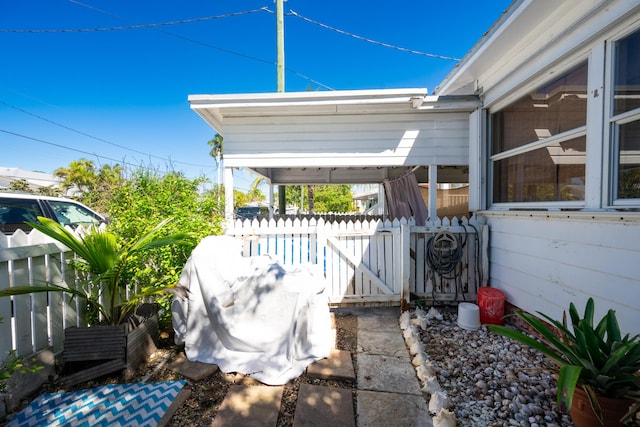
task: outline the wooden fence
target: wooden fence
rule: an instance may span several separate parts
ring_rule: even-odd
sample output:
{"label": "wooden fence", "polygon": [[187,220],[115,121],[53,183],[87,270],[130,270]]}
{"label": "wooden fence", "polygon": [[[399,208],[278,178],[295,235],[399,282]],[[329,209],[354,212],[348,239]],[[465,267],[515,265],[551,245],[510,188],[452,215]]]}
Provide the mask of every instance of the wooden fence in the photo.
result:
{"label": "wooden fence", "polygon": [[[245,256],[270,254],[286,265],[313,263],[326,277],[330,302],[335,305],[407,304],[411,298],[433,302],[475,301],[478,286],[486,285],[487,271],[487,227],[472,219],[437,220],[424,226],[417,226],[411,222],[374,219],[361,221],[328,221],[311,219],[246,221],[234,221],[225,233],[244,239]],[[86,325],[85,308],[80,301],[58,293],[40,294],[0,299],[0,358],[13,348],[20,355],[28,355],[51,346],[55,352],[61,352],[65,327]],[[11,236],[0,235],[0,289],[21,284],[35,285],[47,282],[72,286],[80,285],[65,261],[71,255],[61,246],[35,230],[28,234],[18,231]],[[439,274],[429,266],[428,257],[434,253],[429,243],[443,230],[453,233],[462,249],[455,270],[445,275]]]}

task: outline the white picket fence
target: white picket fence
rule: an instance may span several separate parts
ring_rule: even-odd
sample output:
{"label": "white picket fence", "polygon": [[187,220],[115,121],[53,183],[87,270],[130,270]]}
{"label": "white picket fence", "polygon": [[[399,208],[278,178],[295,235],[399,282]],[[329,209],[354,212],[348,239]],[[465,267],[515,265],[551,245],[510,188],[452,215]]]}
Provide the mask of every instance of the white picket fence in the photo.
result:
{"label": "white picket fence", "polygon": [[[20,355],[29,355],[51,346],[57,353],[63,349],[64,329],[71,326],[81,326],[86,324],[83,304],[79,301],[61,293],[36,293],[34,294],[0,298],[0,317],[4,318],[0,326],[0,359],[12,348]],[[21,229],[10,236],[0,235],[0,289],[21,285],[41,285],[46,283],[65,284],[69,286],[77,286],[75,275],[68,267],[66,260],[73,255],[63,246],[37,231],[25,234]]]}
{"label": "white picket fence", "polygon": [[[325,274],[330,302],[334,305],[371,305],[375,304],[398,305],[409,303],[410,297],[435,302],[475,301],[478,286],[486,285],[487,271],[487,226],[478,224],[475,218],[469,219],[437,220],[424,226],[416,226],[413,222],[370,220],[361,221],[287,220],[237,221],[231,223],[226,233],[244,239],[245,256],[270,254],[286,265],[312,263]],[[51,346],[55,352],[62,351],[64,329],[73,325],[80,326],[86,324],[85,309],[80,301],[58,293],[39,294],[0,298],[0,316],[4,319],[0,326],[0,358],[13,348],[20,355],[28,355]],[[26,234],[20,230],[11,236],[0,235],[0,289],[15,285],[51,283],[80,286],[65,261],[71,254],[62,246],[36,231]],[[441,277],[428,267],[427,260],[429,239],[443,230],[449,230],[465,242],[461,260],[451,278]]]}
{"label": "white picket fence", "polygon": [[[326,222],[322,219],[268,220],[237,220],[231,223],[225,234],[245,239],[245,256],[269,254],[285,264],[293,265],[303,263],[317,264],[324,272],[328,284],[330,303],[338,305],[355,304],[387,303],[400,305],[409,301],[410,296],[434,302],[475,301],[478,287],[486,284],[488,264],[487,259],[488,228],[473,218],[437,219],[423,226],[416,226],[413,220],[391,221],[374,220]],[[427,262],[430,239],[443,230],[447,230],[457,236],[460,246],[464,245],[460,262],[455,271],[443,277],[430,268]]]}

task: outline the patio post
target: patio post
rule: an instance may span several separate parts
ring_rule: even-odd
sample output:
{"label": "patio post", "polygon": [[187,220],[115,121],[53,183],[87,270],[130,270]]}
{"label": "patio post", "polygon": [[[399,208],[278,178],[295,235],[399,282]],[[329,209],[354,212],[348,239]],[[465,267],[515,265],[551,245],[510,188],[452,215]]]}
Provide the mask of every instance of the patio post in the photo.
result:
{"label": "patio post", "polygon": [[224,180],[223,180],[225,188],[225,219],[231,221],[234,217],[234,199],[233,190],[234,186],[233,177],[233,169],[224,167],[224,172]]}
{"label": "patio post", "polygon": [[[428,215],[432,220],[437,218],[437,165],[431,164],[429,166],[429,181],[428,204]],[[423,224],[417,224],[420,225],[425,225]]]}

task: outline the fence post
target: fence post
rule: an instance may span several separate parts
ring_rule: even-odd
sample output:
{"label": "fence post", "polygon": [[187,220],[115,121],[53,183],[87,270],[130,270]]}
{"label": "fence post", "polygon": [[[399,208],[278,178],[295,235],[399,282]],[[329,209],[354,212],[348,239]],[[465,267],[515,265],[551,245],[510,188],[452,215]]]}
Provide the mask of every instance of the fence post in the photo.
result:
{"label": "fence post", "polygon": [[403,222],[400,226],[400,267],[400,278],[402,287],[401,294],[401,299],[400,303],[402,312],[406,311],[410,309],[410,233],[410,225]]}

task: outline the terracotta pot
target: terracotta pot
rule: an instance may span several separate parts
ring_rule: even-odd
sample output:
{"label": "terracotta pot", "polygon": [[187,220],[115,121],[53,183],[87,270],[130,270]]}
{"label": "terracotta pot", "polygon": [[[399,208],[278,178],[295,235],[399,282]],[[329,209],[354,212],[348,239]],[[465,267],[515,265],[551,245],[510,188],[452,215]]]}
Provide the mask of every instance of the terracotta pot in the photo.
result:
{"label": "terracotta pot", "polygon": [[571,419],[577,427],[616,427],[623,426],[620,420],[628,411],[633,402],[628,399],[617,399],[600,396],[598,396],[598,401],[603,413],[604,424],[600,423],[593,410],[589,401],[586,393],[581,387],[577,387],[574,394],[572,406],[570,412]]}

